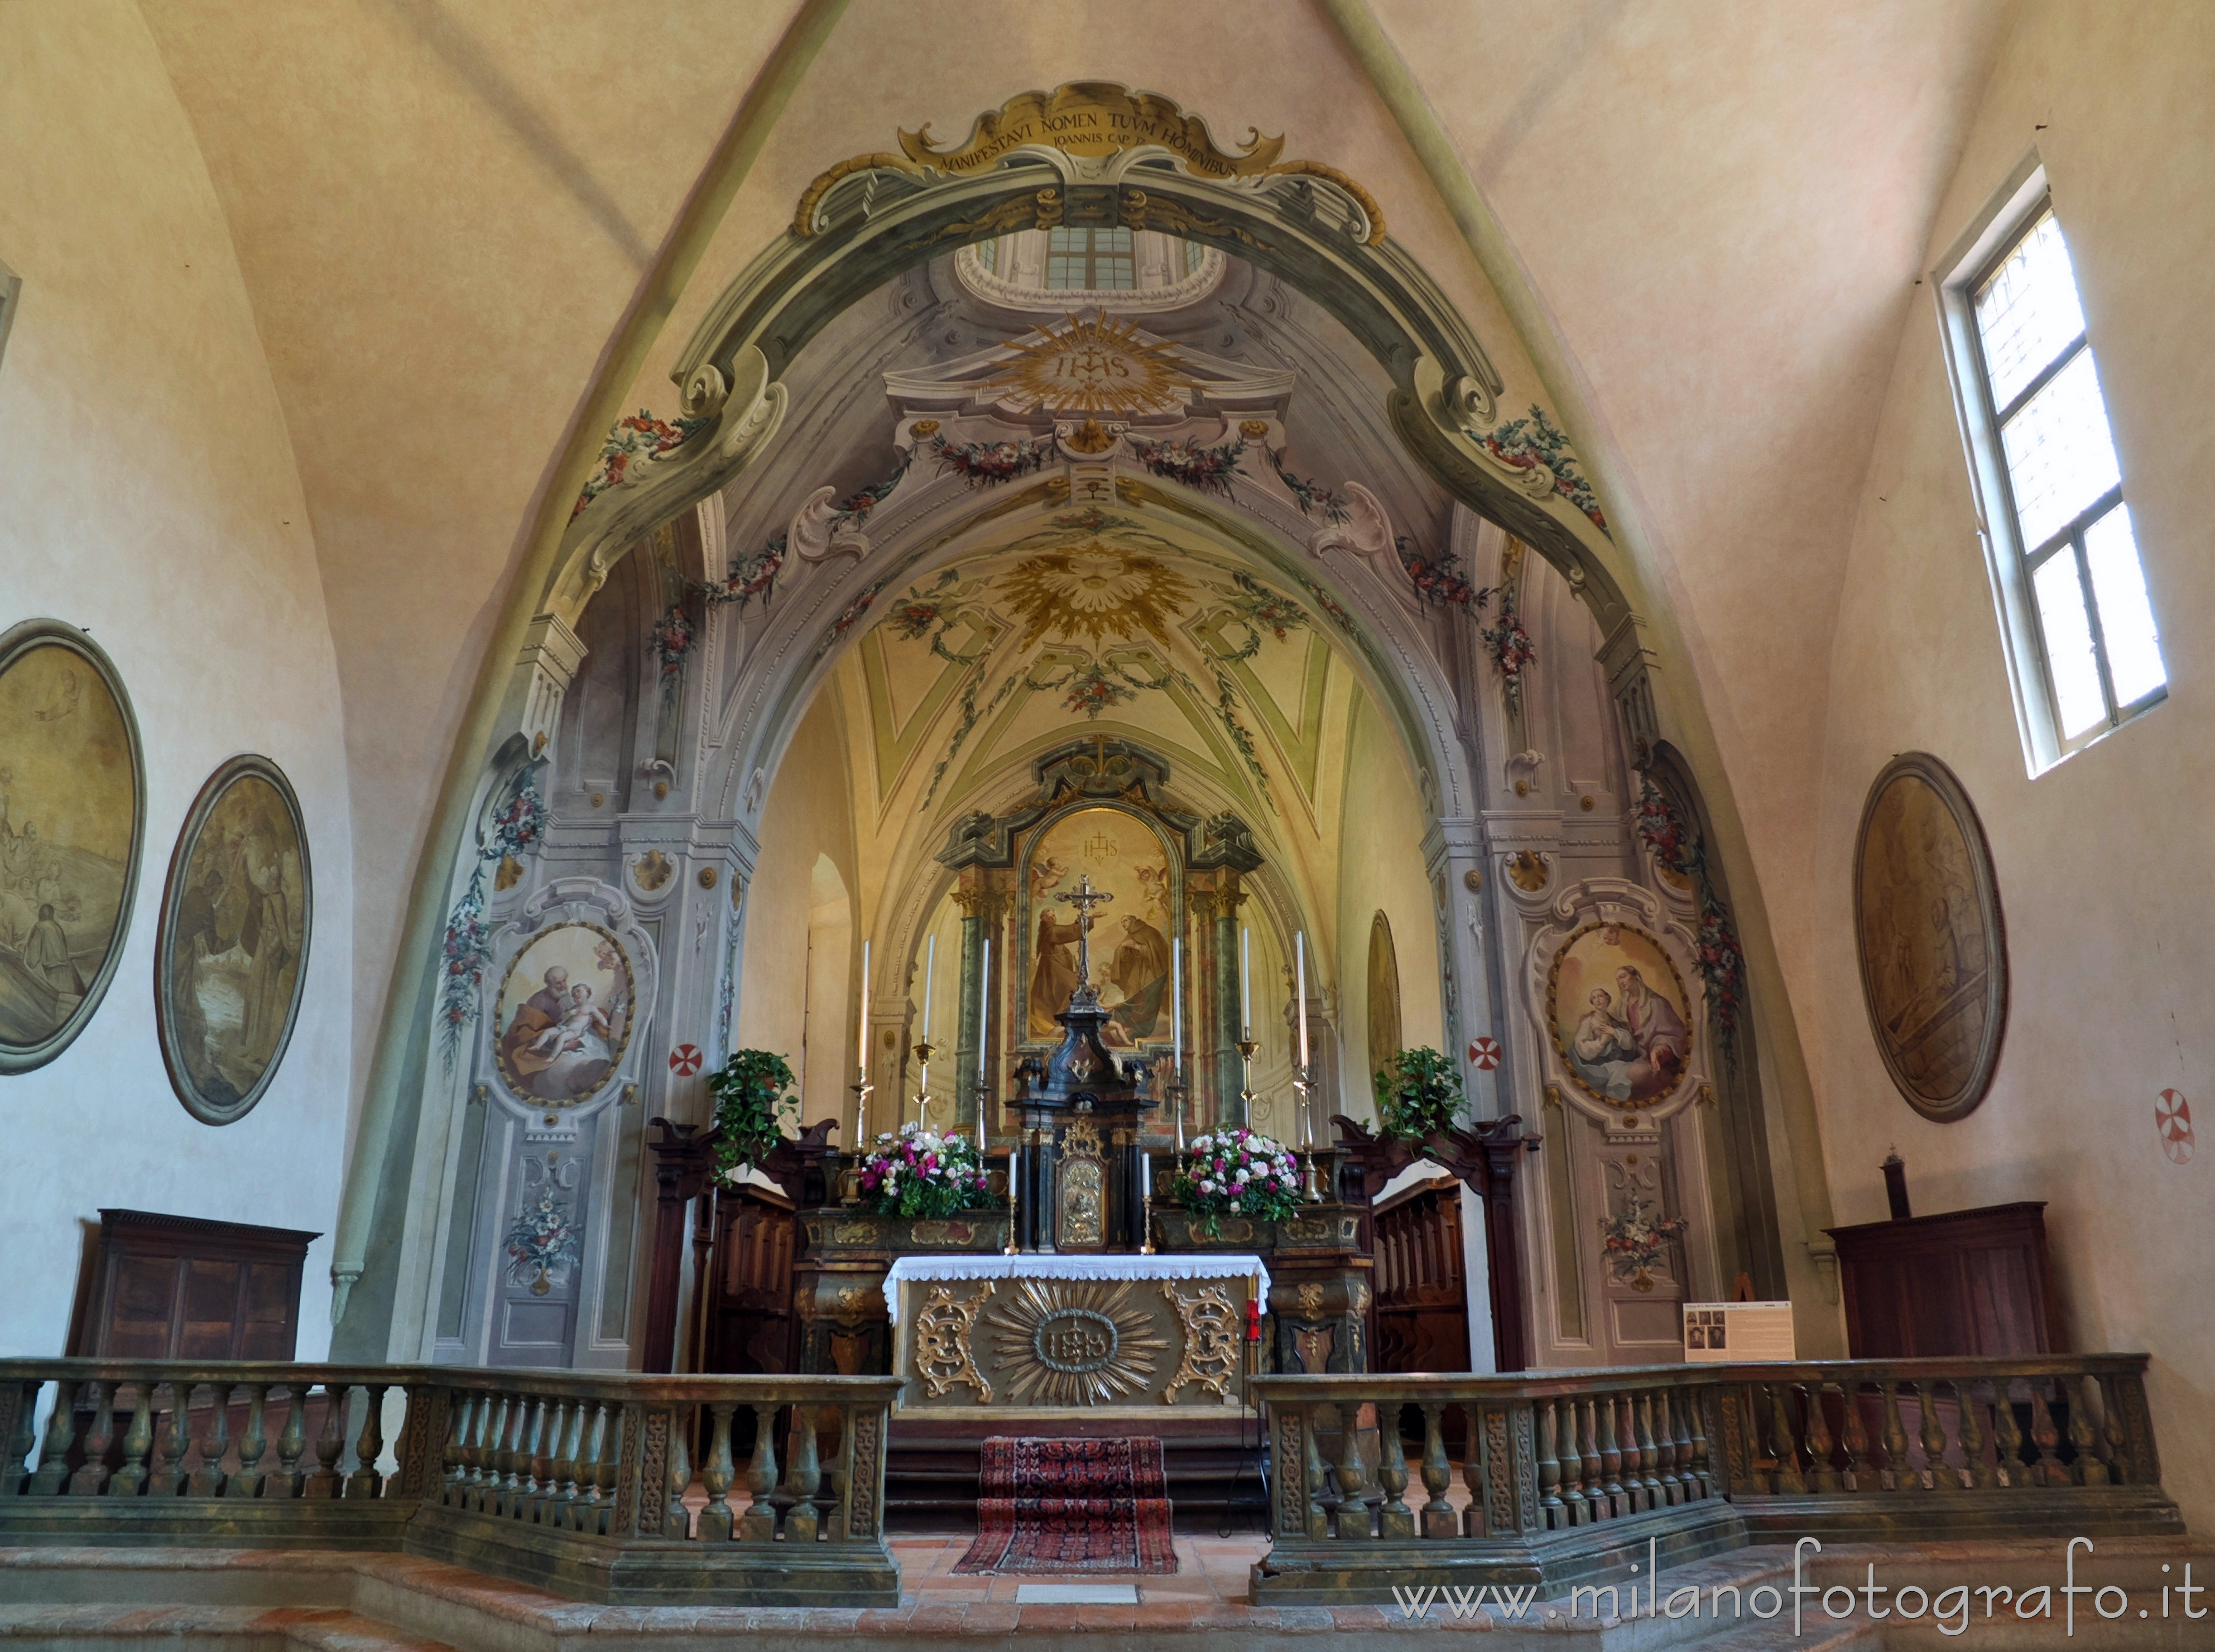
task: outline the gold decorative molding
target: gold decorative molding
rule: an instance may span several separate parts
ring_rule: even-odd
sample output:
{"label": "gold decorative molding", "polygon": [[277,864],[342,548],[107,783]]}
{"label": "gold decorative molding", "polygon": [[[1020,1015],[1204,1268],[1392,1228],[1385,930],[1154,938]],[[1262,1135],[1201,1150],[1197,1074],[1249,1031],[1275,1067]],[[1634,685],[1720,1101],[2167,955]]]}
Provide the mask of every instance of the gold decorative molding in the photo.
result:
{"label": "gold decorative molding", "polygon": [[1512,881],[1519,888],[1528,892],[1536,892],[1543,889],[1549,881],[1549,870],[1542,858],[1529,849],[1523,849],[1510,858],[1506,863],[1506,869]]}
{"label": "gold decorative molding", "polygon": [[1131,1300],[1132,1282],[1018,1280],[1012,1298],[993,1303],[985,1320],[991,1331],[996,1366],[1008,1383],[1008,1403],[1067,1406],[1113,1403],[1148,1389],[1167,1341],[1155,1332],[1149,1313]]}
{"label": "gold decorative molding", "polygon": [[[1186,175],[1218,184],[1252,183],[1279,176],[1313,178],[1343,192],[1366,219],[1365,245],[1381,245],[1386,233],[1384,214],[1374,197],[1346,173],[1317,161],[1281,161],[1285,140],[1251,128],[1235,152],[1218,145],[1205,120],[1164,96],[1102,81],[1065,83],[1051,92],[1027,91],[976,117],[966,138],[948,148],[934,143],[928,123],[915,131],[898,131],[900,153],[873,152],[839,162],[812,180],[797,204],[791,229],[800,238],[813,236],[823,201],[839,183],[859,174],[887,170],[913,177],[967,178],[990,172],[1021,149],[1045,150],[1060,158],[1065,175],[1085,178],[1116,175],[1113,162],[1146,149],[1166,150]],[[1126,225],[1175,234],[1193,230],[1257,244],[1242,229],[1200,217],[1178,204],[1149,199],[1135,189],[1124,197]],[[1000,204],[977,220],[942,229],[939,238],[1003,234],[1015,228],[1050,227],[1021,222],[1028,214],[1044,218],[1051,201],[1052,223],[1060,222],[1058,192],[1040,191],[1034,199]]]}
{"label": "gold decorative molding", "polygon": [[979,1404],[992,1402],[992,1388],[976,1364],[972,1344],[973,1331],[979,1315],[990,1302],[997,1286],[989,1281],[965,1301],[956,1301],[950,1285],[932,1284],[926,1303],[917,1317],[914,1336],[915,1367],[930,1398],[942,1398],[956,1383],[967,1383],[976,1391]]}
{"label": "gold decorative molding", "polygon": [[1160,1285],[1163,1295],[1176,1312],[1183,1332],[1184,1346],[1178,1368],[1161,1395],[1163,1404],[1175,1404],[1179,1390],[1189,1385],[1206,1388],[1225,1404],[1236,1403],[1231,1385],[1238,1372],[1241,1332],[1239,1306],[1230,1300],[1227,1285],[1201,1284],[1195,1296],[1187,1299],[1168,1281]]}
{"label": "gold decorative molding", "polygon": [[[981,392],[997,392],[1002,404],[1018,413],[1036,409],[1054,413],[1170,413],[1183,407],[1195,384],[1183,370],[1173,344],[1148,340],[1136,322],[1097,314],[1081,317],[1071,315],[1059,329],[1042,326],[1002,343],[1013,357],[979,385]],[[1099,452],[1113,444],[1110,437],[1095,448],[1079,450]]]}

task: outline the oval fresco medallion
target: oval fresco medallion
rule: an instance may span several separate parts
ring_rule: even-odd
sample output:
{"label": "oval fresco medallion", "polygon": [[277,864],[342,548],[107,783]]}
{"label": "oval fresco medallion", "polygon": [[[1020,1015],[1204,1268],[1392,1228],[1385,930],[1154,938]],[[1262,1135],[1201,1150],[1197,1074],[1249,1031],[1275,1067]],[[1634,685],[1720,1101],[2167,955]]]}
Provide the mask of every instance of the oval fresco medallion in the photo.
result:
{"label": "oval fresco medallion", "polygon": [[1574,1084],[1594,1099],[1622,1107],[1654,1105],[1673,1096],[1684,1083],[1691,1056],[1691,1012],[1686,988],[1672,959],[1654,936],[1629,924],[1593,923],[1576,930],[1556,955],[1548,977],[1548,1019],[1555,1047]]}
{"label": "oval fresco medallion", "polygon": [[1871,788],[1857,835],[1854,881],[1855,926],[1860,973],[1872,1033],[1892,1080],[1911,1107],[1936,1121],[1965,1117],[1984,1099],[1997,1065],[2008,1012],[2008,976],[2003,923],[1988,848],[1976,811],[1953,773],[1934,756],[1911,752],[1897,757],[1880,773]]}
{"label": "oval fresco medallion", "polygon": [[532,939],[517,953],[503,981],[496,1012],[495,1050],[500,1074],[512,1092],[530,1102],[560,1106],[580,1104],[599,1092],[614,1074],[628,1045],[633,1020],[634,982],[630,962],[615,935],[594,924],[571,921],[555,926]]}
{"label": "oval fresco medallion", "polygon": [[115,667],[88,636],[59,621],[40,620],[20,624],[0,637],[0,1074],[30,1071],[54,1059],[73,1041],[97,1009],[120,958],[134,896],[144,827],[144,773],[138,730]]}
{"label": "oval fresco medallion", "polygon": [[156,948],[155,998],[160,1043],[173,1085],[185,1109],[206,1123],[228,1124],[254,1107],[273,1080],[293,1030],[302,994],[311,924],[312,886],[305,833],[296,795],[282,772],[264,756],[242,756],[224,762],[204,786],[185,821],[170,865]]}

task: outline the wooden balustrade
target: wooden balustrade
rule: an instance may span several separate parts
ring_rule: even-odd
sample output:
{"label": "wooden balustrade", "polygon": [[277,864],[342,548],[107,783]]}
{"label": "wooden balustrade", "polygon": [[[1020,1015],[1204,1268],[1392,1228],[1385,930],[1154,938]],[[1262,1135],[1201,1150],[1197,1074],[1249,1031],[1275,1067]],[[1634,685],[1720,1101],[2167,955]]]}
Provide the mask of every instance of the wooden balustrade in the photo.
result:
{"label": "wooden balustrade", "polygon": [[[7,1360],[0,1372],[0,1543],[406,1550],[597,1601],[724,1605],[896,1605],[899,1574],[882,1535],[885,1441],[897,1379],[867,1377],[660,1377],[437,1367]],[[732,1511],[731,1418],[743,1409],[757,1422],[745,1509]],[[696,1442],[706,1502],[696,1517],[690,1503]],[[387,1412],[399,1413],[388,1444]]]}
{"label": "wooden balustrade", "polygon": [[[2163,1492],[2143,1385],[2144,1355],[1638,1367],[1505,1376],[1267,1376],[1255,1380],[1270,1451],[1272,1550],[1254,1572],[1255,1600],[1390,1601],[1391,1587],[1537,1587],[1544,1594],[1655,1563],[1670,1566],[1748,1543],[1814,1537],[1864,1541],[2018,1533],[2094,1536],[2181,1533],[2176,1508]],[[1420,1509],[1406,1501],[1412,1475],[1397,1429],[1383,1427],[1371,1461],[1354,1420],[1368,1407],[1388,1420],[1413,1406],[1423,1418]],[[1445,1424],[1457,1413],[1466,1423],[1465,1504],[1456,1506]]]}

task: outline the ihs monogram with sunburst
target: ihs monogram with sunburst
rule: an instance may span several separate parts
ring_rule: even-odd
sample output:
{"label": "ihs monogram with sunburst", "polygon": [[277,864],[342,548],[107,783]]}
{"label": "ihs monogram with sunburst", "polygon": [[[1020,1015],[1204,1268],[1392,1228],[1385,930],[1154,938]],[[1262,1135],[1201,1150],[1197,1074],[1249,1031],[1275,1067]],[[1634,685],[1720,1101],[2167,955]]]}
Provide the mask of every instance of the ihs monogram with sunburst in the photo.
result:
{"label": "ihs monogram with sunburst", "polygon": [[1145,340],[1136,323],[1096,314],[1081,318],[1071,315],[1058,331],[1040,327],[1034,333],[1004,342],[1013,355],[983,386],[999,392],[999,404],[1018,413],[1036,409],[1056,413],[1169,413],[1181,409],[1193,384],[1176,359],[1174,345]]}

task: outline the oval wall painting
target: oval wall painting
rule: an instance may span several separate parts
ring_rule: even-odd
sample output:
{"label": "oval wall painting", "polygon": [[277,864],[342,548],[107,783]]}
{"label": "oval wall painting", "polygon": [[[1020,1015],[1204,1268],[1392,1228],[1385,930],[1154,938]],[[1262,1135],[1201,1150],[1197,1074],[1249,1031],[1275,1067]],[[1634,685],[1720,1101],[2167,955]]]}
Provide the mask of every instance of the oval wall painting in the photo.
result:
{"label": "oval wall painting", "polygon": [[1894,1085],[1917,1111],[1939,1122],[1964,1117],[1983,1100],[1997,1066],[2008,1009],[2008,972],[2002,914],[1987,846],[1974,809],[1951,770],[1928,753],[1896,756],[1870,788],[1857,839],[1854,880],[1856,935],[1864,998],[1873,1036]]}
{"label": "oval wall painting", "polygon": [[500,1073],[512,1092],[529,1102],[561,1106],[579,1104],[604,1088],[623,1058],[631,1031],[634,986],[630,963],[616,937],[594,924],[572,921],[552,927],[529,942],[515,957],[502,983],[496,1013],[495,1049]]}
{"label": "oval wall painting", "polygon": [[0,1074],[30,1071],[54,1059],[80,1032],[95,1011],[120,958],[134,895],[144,823],[144,765],[137,726],[115,668],[89,637],[58,621],[41,620],[18,625],[0,637]]}
{"label": "oval wall painting", "polygon": [[256,1104],[273,1077],[291,1037],[301,998],[310,928],[312,891],[308,851],[298,799],[282,772],[267,758],[243,755],[224,762],[203,786],[186,820],[170,864],[156,947],[156,1006],[163,1057],[180,1100],[196,1118],[218,1126],[237,1119]]}
{"label": "oval wall painting", "polygon": [[1655,937],[1631,925],[1595,922],[1575,931],[1556,956],[1549,976],[1549,1018],[1556,1049],[1574,1081],[1593,1098],[1619,1106],[1652,1105],[1671,1098],[1683,1084],[1691,1054],[1690,1005],[1676,964]]}

